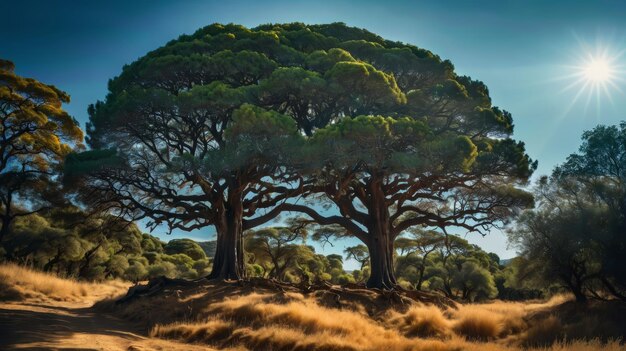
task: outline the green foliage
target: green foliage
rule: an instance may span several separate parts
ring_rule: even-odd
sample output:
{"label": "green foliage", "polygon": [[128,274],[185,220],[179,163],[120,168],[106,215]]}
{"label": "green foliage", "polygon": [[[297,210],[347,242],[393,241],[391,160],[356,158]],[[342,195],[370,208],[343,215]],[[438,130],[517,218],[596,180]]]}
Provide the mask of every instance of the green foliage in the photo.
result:
{"label": "green foliage", "polygon": [[55,181],[59,174],[59,167],[64,157],[74,149],[82,148],[83,133],[77,121],[64,110],[61,104],[69,103],[70,97],[64,92],[52,85],[48,85],[31,78],[25,78],[15,74],[13,62],[0,59],[0,242],[6,237],[14,220],[47,207],[52,207],[63,204],[63,199],[59,193],[59,185]]}
{"label": "green foliage", "polygon": [[173,239],[168,242],[164,247],[165,253],[169,255],[182,254],[195,261],[206,259],[206,255],[203,249],[194,241],[190,239]]}
{"label": "green foliage", "polygon": [[565,163],[556,168],[551,178],[541,178],[536,187],[538,207],[523,214],[518,223],[510,232],[510,239],[521,250],[528,269],[520,267],[514,273],[521,276],[529,275],[534,281],[545,283],[558,282],[561,286],[575,294],[578,301],[585,301],[588,295],[597,295],[600,291],[626,300],[626,240],[624,235],[626,228],[626,122],[618,126],[599,126],[583,134],[583,141],[578,153],[570,155]]}
{"label": "green foliage", "polygon": [[354,277],[343,270],[343,260],[340,255],[332,254],[327,256],[316,254],[313,247],[305,245],[305,240],[309,234],[301,228],[275,227],[270,227],[247,232],[245,246],[248,254],[247,259],[248,263],[247,268],[254,276],[266,277],[291,282],[301,282],[305,279],[308,283],[327,280],[335,284],[355,283]]}
{"label": "green foliage", "polygon": [[105,149],[101,150],[92,150],[79,153],[71,153],[66,156],[64,164],[64,183],[69,184],[72,182],[77,180],[81,175],[90,173],[102,168],[103,168],[121,165],[123,161],[119,157],[114,149]]}
{"label": "green foliage", "polygon": [[132,281],[137,281],[142,280],[146,278],[148,274],[146,267],[142,264],[138,262],[134,262],[133,264],[128,267],[124,273],[124,278],[129,280]]}
{"label": "green foliage", "polygon": [[51,271],[63,276],[74,277],[89,280],[101,280],[116,278],[138,281],[161,275],[176,277],[196,278],[207,275],[211,267],[210,263],[201,247],[196,243],[188,239],[173,240],[166,244],[157,238],[145,233],[141,233],[135,225],[112,217],[86,217],[86,214],[72,206],[22,217],[17,220],[13,229],[2,244],[2,259],[16,261],[46,271]]}
{"label": "green foliage", "polygon": [[445,235],[439,232],[417,229],[413,229],[398,239],[394,245],[400,254],[395,258],[395,268],[398,279],[405,288],[425,289],[442,292],[450,297],[471,301],[490,299],[500,295],[496,284],[495,276],[501,274],[499,259],[496,254],[488,254],[475,245],[471,245],[465,240],[453,235]]}
{"label": "green foliage", "polygon": [[605,278],[603,284],[612,294],[622,297],[626,296],[626,146],[626,122],[622,122],[619,126],[606,126],[600,125],[590,131],[585,132],[582,137],[582,144],[577,154],[570,155],[565,163],[554,171],[554,176],[559,179],[577,183],[579,189],[588,194],[589,198],[589,206],[599,209],[594,218],[600,222],[593,232],[588,233],[592,249],[596,250],[601,258],[601,268],[602,274]]}
{"label": "green foliage", "polygon": [[264,228],[259,230],[246,233],[245,247],[248,253],[252,256],[249,263],[261,266],[266,277],[282,280],[288,280],[288,276],[293,276],[301,274],[301,266],[307,259],[311,259],[314,255],[314,251],[303,244],[306,237],[306,232],[300,231],[293,231],[289,228]]}
{"label": "green foliage", "polygon": [[460,291],[463,298],[472,301],[476,299],[486,299],[496,297],[498,292],[491,273],[474,261],[469,260],[462,263],[460,270],[454,274],[451,281],[452,287]]}

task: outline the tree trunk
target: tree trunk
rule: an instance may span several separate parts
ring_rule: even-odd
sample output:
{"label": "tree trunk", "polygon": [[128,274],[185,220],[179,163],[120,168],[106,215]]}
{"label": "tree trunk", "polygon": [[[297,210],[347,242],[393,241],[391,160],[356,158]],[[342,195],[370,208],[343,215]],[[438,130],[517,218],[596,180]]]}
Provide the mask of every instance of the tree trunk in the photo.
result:
{"label": "tree trunk", "polygon": [[394,239],[391,234],[391,225],[389,215],[388,208],[385,202],[385,195],[382,189],[382,181],[374,179],[370,182],[371,201],[368,207],[369,213],[371,220],[368,227],[369,240],[367,244],[370,256],[370,265],[371,273],[366,285],[368,288],[394,289],[397,284],[395,277],[393,262],[394,244]]}
{"label": "tree trunk", "polygon": [[[420,267],[419,272],[419,277],[418,281],[416,285],[416,290],[421,291],[424,280],[425,270],[425,262],[423,262]],[[425,261],[425,258],[422,259]]]}
{"label": "tree trunk", "polygon": [[588,300],[587,299],[586,295],[584,294],[582,284],[579,278],[575,276],[576,277],[571,278],[567,280],[567,285],[572,293],[574,294],[577,303],[584,303]]}
{"label": "tree trunk", "polygon": [[0,245],[7,234],[8,235],[12,220],[11,216],[8,212],[8,209],[6,215],[4,215],[0,217],[1,225],[2,225],[0,229]]}
{"label": "tree trunk", "polygon": [[215,204],[218,208],[219,218],[215,226],[217,233],[216,253],[214,257],[212,271],[207,278],[210,279],[219,279],[240,280],[245,276],[245,272],[243,242],[243,202],[242,193],[237,183],[229,187],[226,200]]}
{"label": "tree trunk", "polygon": [[0,217],[0,219],[2,226],[0,229],[0,245],[3,240],[9,232],[9,228],[10,228],[13,217],[11,216],[12,208],[12,192],[10,189],[3,201],[2,205],[4,205],[4,213]]}
{"label": "tree trunk", "polygon": [[9,222],[5,221],[7,220],[2,220],[2,226],[0,229],[0,242],[1,244],[4,238],[8,233],[9,229]]}
{"label": "tree trunk", "polygon": [[371,243],[367,245],[370,253],[370,276],[366,284],[366,286],[370,288],[389,289],[394,289],[397,283],[394,275],[392,258],[388,249],[388,244],[386,238],[374,237]]}
{"label": "tree trunk", "polygon": [[574,289],[572,289],[572,291],[575,296],[576,302],[581,303],[585,303],[587,300],[587,298],[580,288],[576,288]]}

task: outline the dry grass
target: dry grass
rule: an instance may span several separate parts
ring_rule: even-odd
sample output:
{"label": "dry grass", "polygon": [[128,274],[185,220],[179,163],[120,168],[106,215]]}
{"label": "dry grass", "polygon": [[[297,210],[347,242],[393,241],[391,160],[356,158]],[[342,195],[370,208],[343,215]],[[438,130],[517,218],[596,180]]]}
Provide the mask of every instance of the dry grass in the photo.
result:
{"label": "dry grass", "polygon": [[387,329],[379,323],[360,313],[348,310],[344,311],[320,306],[315,300],[296,294],[287,295],[277,300],[270,294],[253,293],[246,296],[226,299],[206,307],[202,313],[213,317],[203,322],[178,323],[163,325],[156,325],[151,332],[152,336],[171,338],[182,338],[193,342],[201,341],[214,346],[223,347],[244,346],[251,350],[324,350],[328,351],[341,350],[349,351],[366,350],[421,350],[420,345],[443,350],[447,349],[439,341],[411,340],[402,336],[396,331]]}
{"label": "dry grass", "polygon": [[[455,309],[442,310],[436,307],[419,304],[407,305],[396,305],[368,291],[346,291],[339,295],[322,291],[306,295],[232,283],[207,283],[198,286],[169,288],[153,296],[140,298],[124,304],[114,304],[112,298],[99,303],[97,308],[115,311],[118,315],[140,321],[149,326],[151,336],[239,351],[254,350],[280,351],[284,350],[315,351],[504,351],[534,350],[555,351],[626,350],[619,340],[626,332],[626,308],[624,304],[614,301],[581,306],[572,302],[569,296],[558,296],[550,300],[519,303],[495,301],[491,303],[460,305]],[[56,277],[14,265],[0,265],[0,300],[91,301],[118,294],[129,285],[123,283],[91,284]]]}
{"label": "dry grass", "polygon": [[500,333],[502,326],[500,317],[491,312],[474,309],[474,311],[467,313],[462,313],[458,321],[457,320],[453,327],[454,332],[471,340],[475,340],[486,341],[495,339]]}
{"label": "dry grass", "polygon": [[451,336],[451,322],[446,318],[441,310],[434,306],[426,306],[421,304],[412,307],[405,313],[401,314],[391,311],[388,320],[388,325],[392,328],[399,330],[402,334],[408,337],[433,338],[446,339]]}
{"label": "dry grass", "polygon": [[[248,289],[233,285],[211,283],[195,289],[167,291],[159,296],[137,300],[123,307],[117,307],[124,314],[152,321],[151,336],[209,345],[218,348],[235,348],[239,350],[364,351],[384,350],[389,351],[463,351],[575,350],[580,351],[603,349],[614,351],[625,349],[621,343],[607,339],[570,340],[565,338],[561,330],[555,330],[551,312],[569,303],[569,296],[560,296],[544,302],[516,303],[496,301],[485,304],[459,305],[457,309],[442,310],[436,307],[416,304],[402,311],[390,310],[382,314],[369,313],[372,309],[365,306],[360,308],[352,302],[343,303],[342,308],[326,307],[324,294],[303,295],[294,293],[278,293],[261,289]],[[160,308],[159,313],[147,312],[150,305],[177,306],[165,312]],[[586,319],[586,314],[578,314],[579,320]],[[546,337],[547,343],[536,342]]]}
{"label": "dry grass", "polygon": [[85,301],[99,299],[120,294],[128,287],[128,284],[120,282],[110,282],[106,284],[100,284],[80,282],[74,280],[61,278],[48,274],[36,271],[14,264],[2,264],[0,267],[0,301],[20,301],[29,300],[44,301],[48,300],[63,301]]}

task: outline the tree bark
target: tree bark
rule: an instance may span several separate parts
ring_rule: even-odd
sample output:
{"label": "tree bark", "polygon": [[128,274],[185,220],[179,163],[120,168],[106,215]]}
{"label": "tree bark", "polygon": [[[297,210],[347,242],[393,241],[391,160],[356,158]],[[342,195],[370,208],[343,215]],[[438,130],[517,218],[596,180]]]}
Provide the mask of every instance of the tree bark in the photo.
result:
{"label": "tree bark", "polygon": [[578,277],[574,277],[567,280],[567,285],[572,293],[574,294],[577,303],[585,303],[587,300],[587,298],[583,291],[583,287],[581,281]]}
{"label": "tree bark", "polygon": [[421,291],[424,280],[425,270],[426,267],[425,262],[425,256],[421,259],[423,259],[423,261],[420,267],[419,272],[419,277],[418,281],[416,285],[416,290]]}
{"label": "tree bark", "polygon": [[245,272],[243,242],[243,202],[242,193],[238,182],[233,182],[233,186],[229,186],[228,193],[225,200],[215,204],[218,208],[219,218],[215,226],[217,233],[216,253],[214,257],[212,271],[207,278],[210,279],[220,279],[239,280],[245,277]]}
{"label": "tree bark", "polygon": [[386,238],[382,237],[373,237],[371,241],[367,246],[370,253],[370,276],[366,284],[368,288],[390,289],[394,289],[397,284],[393,268],[393,259],[390,255]]}
{"label": "tree bark", "polygon": [[9,193],[8,201],[3,205],[5,205],[4,212],[0,217],[0,221],[2,225],[0,229],[0,242],[1,244],[3,240],[9,232],[9,229],[11,225],[12,220],[11,211],[11,197]]}
{"label": "tree bark", "polygon": [[576,302],[581,303],[585,303],[587,300],[587,298],[580,288],[573,288],[572,291],[575,296]]}
{"label": "tree bark", "polygon": [[8,234],[9,230],[10,221],[3,219],[2,222],[2,226],[0,229],[0,242],[1,244],[3,240],[6,235]]}
{"label": "tree bark", "polygon": [[391,226],[388,208],[385,202],[385,195],[382,188],[382,181],[378,179],[372,179],[370,183],[370,188],[371,200],[368,206],[369,214],[371,219],[368,228],[369,239],[367,245],[370,256],[370,265],[371,273],[366,285],[368,288],[394,289],[397,284],[395,277],[393,261],[394,245],[394,239],[391,233]]}

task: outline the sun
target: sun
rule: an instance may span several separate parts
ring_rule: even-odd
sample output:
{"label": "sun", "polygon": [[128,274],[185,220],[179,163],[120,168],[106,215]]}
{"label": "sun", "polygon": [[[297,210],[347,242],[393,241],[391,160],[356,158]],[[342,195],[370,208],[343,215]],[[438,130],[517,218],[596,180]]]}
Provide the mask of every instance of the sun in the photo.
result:
{"label": "sun", "polygon": [[613,73],[613,69],[610,64],[606,59],[602,58],[592,58],[584,67],[584,75],[588,81],[599,83],[606,82],[612,79]]}
{"label": "sun", "polygon": [[569,92],[574,93],[566,110],[564,116],[582,100],[584,101],[584,111],[586,112],[595,99],[596,112],[599,116],[602,107],[607,103],[613,104],[613,98],[617,95],[623,94],[622,87],[626,81],[626,72],[620,62],[621,62],[625,51],[617,51],[610,46],[597,44],[594,47],[579,41],[580,47],[574,59],[579,63],[563,67],[568,69],[568,73],[556,80],[566,80],[570,82],[563,88],[562,93]]}

